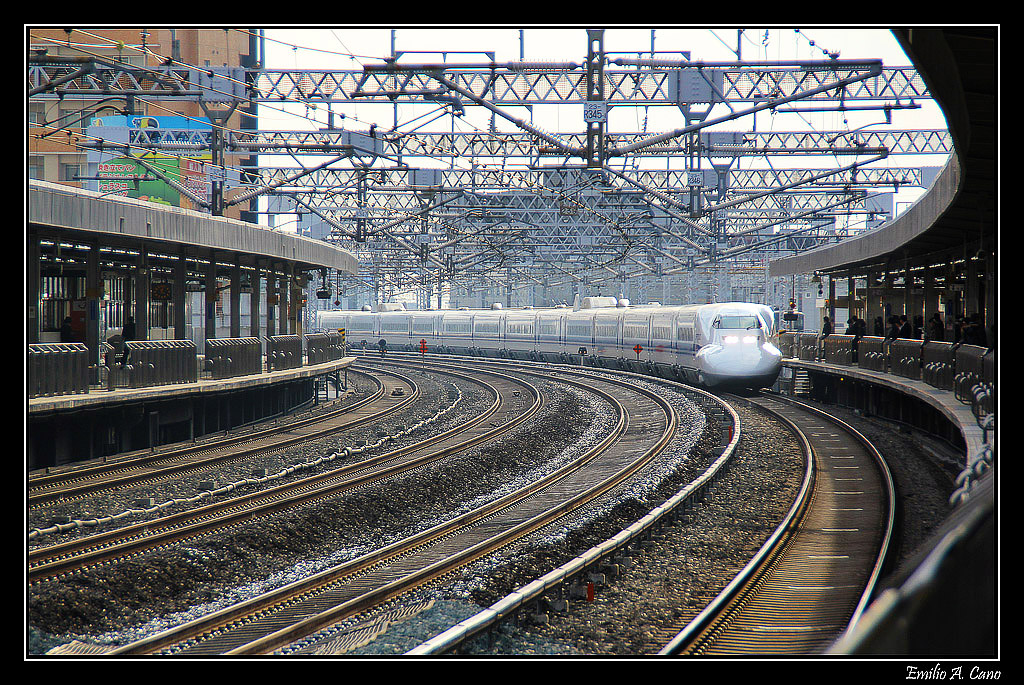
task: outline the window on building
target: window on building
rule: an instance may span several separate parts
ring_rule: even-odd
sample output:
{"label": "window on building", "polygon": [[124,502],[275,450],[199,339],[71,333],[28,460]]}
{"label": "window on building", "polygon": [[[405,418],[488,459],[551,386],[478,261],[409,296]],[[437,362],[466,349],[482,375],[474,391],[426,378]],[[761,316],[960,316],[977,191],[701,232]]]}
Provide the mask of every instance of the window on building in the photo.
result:
{"label": "window on building", "polygon": [[66,181],[77,181],[79,176],[81,175],[81,165],[77,164],[61,163],[61,180]]}

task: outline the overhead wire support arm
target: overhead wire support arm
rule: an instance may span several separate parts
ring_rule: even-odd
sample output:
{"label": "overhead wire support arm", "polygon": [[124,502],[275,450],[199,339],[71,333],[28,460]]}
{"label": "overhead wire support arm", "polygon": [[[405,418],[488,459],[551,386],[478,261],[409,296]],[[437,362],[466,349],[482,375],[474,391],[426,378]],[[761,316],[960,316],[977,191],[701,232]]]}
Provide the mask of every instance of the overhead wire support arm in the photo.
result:
{"label": "overhead wire support arm", "polygon": [[837,81],[787,96],[768,100],[749,108],[712,119],[705,119],[697,123],[621,146],[610,148],[607,152],[608,156],[625,155],[678,137],[688,133],[753,114],[762,110],[775,108],[782,104],[810,97],[817,94],[839,89],[881,75],[882,64],[879,60],[873,62],[863,63],[869,69],[864,73],[838,79]]}
{"label": "overhead wire support arm", "polygon": [[[680,209],[690,209],[681,205],[676,201],[667,195],[659,191],[631,178],[605,164],[603,169],[660,200],[670,205]],[[685,217],[663,207],[659,207],[659,209],[672,217],[681,221],[688,226],[707,236],[713,235],[713,232]],[[691,241],[687,241],[699,249],[704,250]]]}
{"label": "overhead wire support arm", "polygon": [[427,76],[443,85],[450,90],[483,107],[513,124],[552,145],[560,151],[573,156],[579,157],[585,154],[586,150],[568,145],[553,135],[527,122],[509,114],[485,99],[460,86],[443,75],[444,68],[436,65],[400,65],[392,63],[380,66],[375,65],[363,67],[365,72],[391,71],[396,72],[402,71],[407,72],[424,71]]}
{"label": "overhead wire support arm", "polygon": [[804,178],[794,182],[770,189],[766,191],[744,196],[735,200],[723,202],[712,206],[706,207],[704,211],[709,213],[742,204],[786,190],[798,187],[831,176],[855,169],[885,159],[888,155],[887,151],[870,159],[854,163],[834,170],[830,170]]}
{"label": "overhead wire support arm", "polygon": [[200,197],[163,172],[155,166],[150,164],[143,159],[126,152],[127,157],[140,164],[163,181],[167,183],[180,193],[184,195],[201,207],[210,208],[211,203]]}

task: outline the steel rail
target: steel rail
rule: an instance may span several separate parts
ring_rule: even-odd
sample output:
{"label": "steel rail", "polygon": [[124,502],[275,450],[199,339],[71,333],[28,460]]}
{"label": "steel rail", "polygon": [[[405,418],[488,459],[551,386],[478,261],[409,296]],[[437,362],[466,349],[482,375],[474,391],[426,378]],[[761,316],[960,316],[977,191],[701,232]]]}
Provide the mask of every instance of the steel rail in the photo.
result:
{"label": "steel rail", "polygon": [[[580,504],[586,494],[578,494],[543,514],[535,515],[489,538],[445,555],[447,559],[436,560],[396,579],[303,618],[297,623],[250,640],[244,646],[239,645],[225,653],[263,653],[288,643],[300,636],[359,612],[452,570],[492,551],[497,547],[549,523]],[[460,529],[514,508],[519,512],[525,499],[548,488],[590,463],[610,446],[617,443],[629,427],[625,408],[613,397],[601,389],[590,387],[589,391],[596,392],[617,407],[618,419],[615,429],[582,457],[527,487],[487,505],[359,559],[277,591],[276,601],[280,604],[290,601],[289,597],[308,592],[311,587],[341,582],[357,573],[366,572],[367,564],[380,565],[401,555],[408,555],[413,548],[421,549],[439,539],[452,537]],[[237,623],[241,614],[269,611],[252,600],[247,608],[225,610],[221,616],[201,619],[201,630],[208,631],[232,621]],[[648,460],[662,449],[675,431],[675,414],[666,403],[650,393],[644,394],[672,414],[666,420],[666,428],[658,442],[644,457]],[[137,648],[152,651],[174,638],[155,636],[146,641],[148,646],[127,646],[117,653],[136,653]],[[613,486],[612,480],[607,480],[591,493],[593,497]],[[618,479],[626,477],[627,468],[617,474]],[[634,460],[634,470],[646,460]]]}
{"label": "steel rail", "polygon": [[[790,419],[760,402],[750,402],[775,415],[801,442],[807,464],[804,480],[791,508],[783,520],[754,557],[712,602],[660,651],[661,655],[690,654],[706,654],[738,618],[754,604],[754,596],[760,593],[770,598],[784,590],[770,588],[772,575],[783,565],[786,555],[797,546],[797,542],[816,532],[804,526],[822,505],[816,501],[828,499],[819,490],[824,483],[821,468],[815,466],[815,460],[823,458],[819,440],[815,446],[802,428]],[[828,420],[862,446],[877,468],[886,510],[878,535],[872,564],[860,589],[857,605],[847,616],[846,629],[856,624],[869,601],[882,568],[889,560],[889,542],[893,531],[895,498],[892,480],[881,456],[865,437],[847,424],[825,413],[789,399],[784,401],[817,418]],[[806,647],[820,641],[825,635],[842,633],[843,627],[820,624],[830,607],[814,607],[803,614],[792,602],[784,603],[780,595],[776,602],[780,606],[787,606],[787,615],[797,616],[808,624],[776,628],[781,631],[789,630],[794,642]],[[731,648],[727,653],[762,653],[778,650],[778,633],[769,626],[746,633],[741,647]],[[832,612],[843,611],[843,603],[850,594],[837,587],[833,591]],[[820,575],[809,575],[802,580],[809,583],[813,577],[825,583],[832,576],[822,571]],[[770,599],[764,599],[761,605],[772,605]]]}
{"label": "steel rail", "polygon": [[[299,436],[280,440],[272,444],[205,457],[201,455],[270,438],[278,434],[344,417],[385,397],[385,385],[379,378],[369,376],[378,385],[374,393],[351,404],[326,413],[280,424],[243,435],[229,436],[206,443],[173,448],[167,451],[115,460],[109,460],[102,464],[87,466],[60,474],[43,474],[29,479],[28,503],[30,509],[59,500],[65,500],[115,487],[121,487],[180,473],[184,470],[199,470],[227,460],[250,456],[255,453],[279,449],[305,439],[319,437],[384,417],[403,409],[418,397],[418,391],[379,412]],[[182,463],[159,464],[193,457],[200,458]],[[140,474],[132,473],[144,468],[153,470]],[[412,380],[397,376],[414,388]],[[97,482],[81,484],[92,479]]]}
{"label": "steel rail", "polygon": [[[141,553],[153,548],[206,534],[216,528],[225,527],[301,504],[335,495],[342,491],[395,475],[488,440],[524,421],[541,409],[540,394],[532,386],[516,380],[517,385],[527,386],[535,398],[534,405],[511,421],[464,441],[447,446],[443,450],[412,458],[398,465],[385,466],[390,462],[454,437],[483,423],[503,405],[500,393],[493,389],[495,399],[489,409],[465,424],[399,449],[321,474],[203,507],[102,533],[82,539],[31,551],[29,557],[29,579],[30,583],[79,569],[83,567]],[[481,382],[459,373],[447,371],[451,374]],[[486,372],[493,376],[502,376],[493,372]]]}

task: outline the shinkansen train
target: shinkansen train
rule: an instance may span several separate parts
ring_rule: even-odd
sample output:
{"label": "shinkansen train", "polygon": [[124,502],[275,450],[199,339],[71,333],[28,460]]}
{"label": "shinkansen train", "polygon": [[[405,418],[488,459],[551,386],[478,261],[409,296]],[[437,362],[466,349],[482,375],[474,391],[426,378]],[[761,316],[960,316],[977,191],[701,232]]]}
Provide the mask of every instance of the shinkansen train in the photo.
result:
{"label": "shinkansen train", "polygon": [[634,369],[709,387],[765,387],[774,384],[780,370],[782,354],[772,341],[777,331],[774,313],[768,306],[737,302],[686,306],[631,305],[615,298],[587,297],[572,307],[510,309],[470,310],[386,311],[394,306],[381,305],[382,311],[318,311],[318,329],[329,331],[345,329],[348,348],[375,351],[382,345],[389,350],[419,351],[423,344],[434,353],[463,354],[566,363],[583,363],[601,367]]}

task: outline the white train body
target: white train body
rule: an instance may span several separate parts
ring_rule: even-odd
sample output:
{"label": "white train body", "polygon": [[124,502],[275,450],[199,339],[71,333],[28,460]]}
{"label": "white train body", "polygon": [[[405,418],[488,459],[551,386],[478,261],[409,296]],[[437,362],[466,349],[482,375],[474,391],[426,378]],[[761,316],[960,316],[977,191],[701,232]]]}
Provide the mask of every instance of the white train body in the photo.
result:
{"label": "white train body", "polygon": [[763,305],[744,303],[725,303],[685,306],[614,306],[614,298],[584,298],[582,309],[567,308],[411,311],[318,311],[318,329],[332,331],[344,328],[349,349],[376,350],[381,339],[388,349],[419,351],[423,341],[430,352],[435,352],[589,364],[597,366],[635,369],[710,387],[730,386],[761,387],[773,385],[780,371],[782,354],[772,341],[775,335],[773,310]]}

